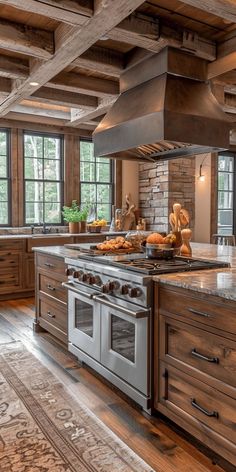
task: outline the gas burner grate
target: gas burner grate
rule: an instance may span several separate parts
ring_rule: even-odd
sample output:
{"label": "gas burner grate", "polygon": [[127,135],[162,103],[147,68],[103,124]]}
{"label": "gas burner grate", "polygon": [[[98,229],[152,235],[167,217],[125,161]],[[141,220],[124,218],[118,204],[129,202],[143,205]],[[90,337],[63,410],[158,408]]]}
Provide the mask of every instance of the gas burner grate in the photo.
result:
{"label": "gas burner grate", "polygon": [[182,271],[186,271],[215,268],[216,268],[222,265],[214,261],[209,261],[198,259],[192,259],[186,258],[179,256],[177,256],[172,259],[167,260],[140,258],[131,258],[123,260],[115,261],[110,261],[111,265],[117,266],[126,270],[135,271],[143,274],[150,275],[154,275],[164,273],[168,273]]}

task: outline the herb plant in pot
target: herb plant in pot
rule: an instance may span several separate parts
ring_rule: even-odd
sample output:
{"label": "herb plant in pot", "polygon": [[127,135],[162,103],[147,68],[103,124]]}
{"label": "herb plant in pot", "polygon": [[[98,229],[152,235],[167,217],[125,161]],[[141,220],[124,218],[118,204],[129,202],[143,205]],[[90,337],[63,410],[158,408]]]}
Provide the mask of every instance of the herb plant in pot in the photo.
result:
{"label": "herb plant in pot", "polygon": [[70,207],[66,206],[63,206],[62,215],[64,220],[69,223],[69,233],[80,233],[80,229],[81,213],[76,200],[72,200],[72,203]]}

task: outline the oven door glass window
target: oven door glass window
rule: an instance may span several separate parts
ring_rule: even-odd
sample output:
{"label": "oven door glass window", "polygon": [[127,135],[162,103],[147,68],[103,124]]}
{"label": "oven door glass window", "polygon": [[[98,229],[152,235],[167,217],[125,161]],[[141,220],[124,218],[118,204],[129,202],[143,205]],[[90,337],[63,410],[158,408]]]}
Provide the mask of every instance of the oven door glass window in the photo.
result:
{"label": "oven door glass window", "polygon": [[132,323],[113,314],[111,316],[111,349],[130,361],[134,363],[135,361],[135,325]]}
{"label": "oven door glass window", "polygon": [[75,328],[92,338],[93,336],[94,325],[93,320],[93,306],[79,299],[75,299]]}
{"label": "oven door glass window", "polygon": [[78,292],[70,291],[69,289],[68,298],[68,338],[69,344],[71,344],[87,355],[99,360],[100,360],[100,338],[101,334],[100,323],[100,305],[94,300],[89,298],[89,292],[88,297]]}

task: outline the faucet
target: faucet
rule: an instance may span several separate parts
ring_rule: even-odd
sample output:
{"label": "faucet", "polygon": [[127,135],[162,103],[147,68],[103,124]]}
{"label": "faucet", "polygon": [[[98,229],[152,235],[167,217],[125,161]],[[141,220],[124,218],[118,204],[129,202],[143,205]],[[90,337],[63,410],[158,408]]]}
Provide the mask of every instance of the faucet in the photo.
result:
{"label": "faucet", "polygon": [[43,234],[47,234],[47,233],[51,232],[51,227],[47,227],[45,222],[43,222],[42,225],[42,232]]}

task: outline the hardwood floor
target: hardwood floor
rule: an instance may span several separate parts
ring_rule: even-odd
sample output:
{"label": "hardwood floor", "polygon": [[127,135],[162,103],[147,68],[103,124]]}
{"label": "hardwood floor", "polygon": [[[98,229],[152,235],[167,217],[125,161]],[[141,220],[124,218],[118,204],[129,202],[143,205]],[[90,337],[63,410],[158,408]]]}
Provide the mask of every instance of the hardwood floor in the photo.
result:
{"label": "hardwood floor", "polygon": [[224,471],[235,472],[235,468],[198,444],[185,433],[181,431],[163,417],[150,417],[128,402],[102,379],[95,375],[92,371],[78,363],[77,359],[66,350],[66,346],[55,340],[48,332],[37,334],[33,332],[32,325],[34,314],[34,298],[0,302],[0,344],[20,340],[24,342],[27,348],[37,356],[49,369],[53,373],[68,387],[71,393],[85,404],[115,433],[156,471],[161,472],[220,472]]}

